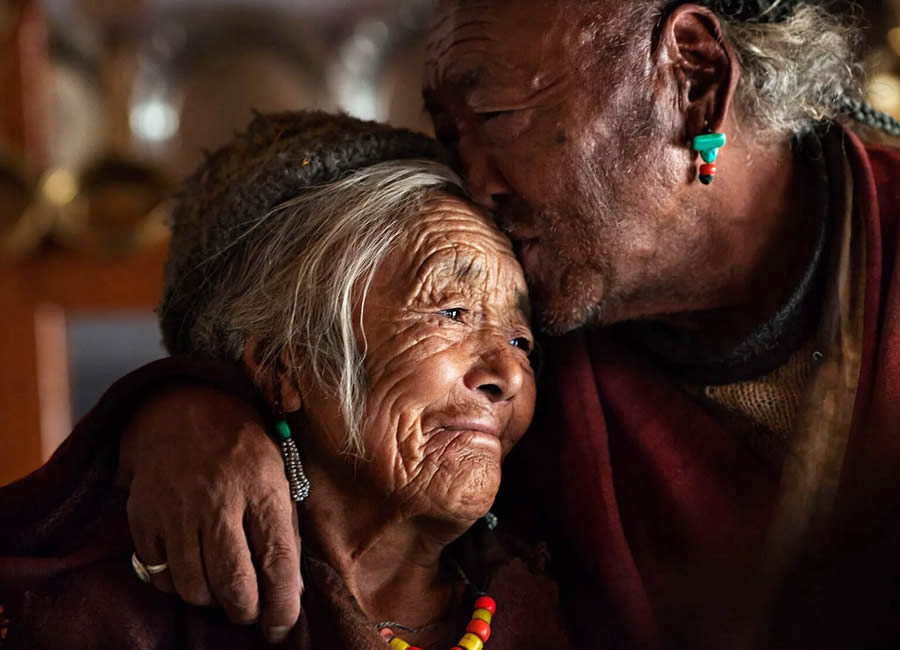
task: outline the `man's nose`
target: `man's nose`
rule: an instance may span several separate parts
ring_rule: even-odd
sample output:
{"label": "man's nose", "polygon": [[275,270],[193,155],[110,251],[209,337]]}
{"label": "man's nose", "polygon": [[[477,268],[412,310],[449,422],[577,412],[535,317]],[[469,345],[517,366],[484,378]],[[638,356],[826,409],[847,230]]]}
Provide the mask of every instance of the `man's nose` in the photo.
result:
{"label": "man's nose", "polygon": [[462,136],[458,144],[458,151],[463,167],[464,174],[473,199],[488,210],[497,209],[498,199],[510,193],[510,189],[495,164],[492,155],[471,134]]}
{"label": "man's nose", "polygon": [[522,388],[525,380],[525,370],[516,354],[516,349],[504,340],[502,346],[498,345],[486,353],[481,355],[477,361],[466,374],[464,380],[468,389],[478,392],[492,402],[499,402],[512,400]]}

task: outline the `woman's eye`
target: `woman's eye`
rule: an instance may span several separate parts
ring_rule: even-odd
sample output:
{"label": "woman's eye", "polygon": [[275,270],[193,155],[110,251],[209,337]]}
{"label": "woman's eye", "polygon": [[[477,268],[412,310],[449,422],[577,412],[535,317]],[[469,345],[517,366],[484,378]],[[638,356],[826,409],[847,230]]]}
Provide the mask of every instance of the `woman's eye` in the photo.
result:
{"label": "woman's eye", "polygon": [[463,314],[468,313],[467,309],[456,307],[458,308],[451,308],[442,310],[439,312],[441,315],[458,322],[462,322]]}
{"label": "woman's eye", "polygon": [[530,340],[521,336],[510,341],[510,344],[522,350],[527,354],[530,354],[532,350],[532,344]]}

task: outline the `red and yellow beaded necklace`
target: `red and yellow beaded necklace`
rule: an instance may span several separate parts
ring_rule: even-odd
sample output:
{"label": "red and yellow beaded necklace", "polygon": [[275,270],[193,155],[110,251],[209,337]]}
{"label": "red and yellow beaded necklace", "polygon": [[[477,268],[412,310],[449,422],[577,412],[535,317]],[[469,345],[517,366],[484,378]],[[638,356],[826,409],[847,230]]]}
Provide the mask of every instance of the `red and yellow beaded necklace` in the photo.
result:
{"label": "red and yellow beaded necklace", "polygon": [[[476,599],[474,606],[475,608],[471,619],[466,628],[466,632],[455,647],[450,650],[482,650],[485,644],[490,637],[491,631],[490,625],[496,610],[496,603],[491,597],[484,595]],[[393,650],[421,650],[421,648],[413,646],[394,634],[390,628],[384,627],[381,632]]]}

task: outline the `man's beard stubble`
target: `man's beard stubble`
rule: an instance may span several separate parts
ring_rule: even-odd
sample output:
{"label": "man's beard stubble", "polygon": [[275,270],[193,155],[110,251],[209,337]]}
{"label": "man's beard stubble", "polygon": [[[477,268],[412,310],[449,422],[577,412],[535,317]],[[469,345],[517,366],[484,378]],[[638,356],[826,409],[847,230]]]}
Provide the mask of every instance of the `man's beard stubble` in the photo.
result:
{"label": "man's beard stubble", "polygon": [[[581,327],[602,325],[611,286],[611,269],[608,256],[602,252],[602,240],[597,230],[582,217],[571,214],[565,218],[556,210],[544,210],[539,218],[554,225],[541,240],[541,277],[535,277],[525,269],[537,327],[549,335],[562,335]],[[565,224],[564,232],[559,228],[560,223]]]}

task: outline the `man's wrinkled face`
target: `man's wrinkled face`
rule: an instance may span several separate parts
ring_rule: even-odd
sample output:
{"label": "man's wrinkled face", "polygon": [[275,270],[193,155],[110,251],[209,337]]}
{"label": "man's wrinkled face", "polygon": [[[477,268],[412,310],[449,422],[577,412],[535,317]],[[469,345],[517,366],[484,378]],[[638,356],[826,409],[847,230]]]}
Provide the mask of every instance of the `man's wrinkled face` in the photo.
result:
{"label": "man's wrinkled face", "polygon": [[[605,25],[601,8],[589,16],[580,7],[591,3],[523,1],[443,0],[437,8],[426,54],[425,101],[433,116],[437,137],[458,150],[466,177],[476,199],[495,210],[500,227],[510,235],[529,282],[539,324],[553,332],[562,332],[585,324],[613,322],[638,315],[630,311],[635,294],[639,295],[653,266],[647,261],[660,252],[654,218],[659,211],[660,184],[648,162],[653,134],[643,126],[650,122],[648,93],[635,81],[647,77],[609,23]],[[610,2],[610,21],[617,19]]]}
{"label": "man's wrinkled face", "polygon": [[[529,426],[535,402],[535,379],[528,357],[534,342],[529,324],[527,284],[508,240],[481,211],[460,198],[442,194],[430,198],[405,235],[375,274],[364,304],[362,327],[365,336],[367,387],[363,440],[366,462],[358,467],[365,484],[402,510],[422,516],[469,525],[488,511],[499,487],[501,462]],[[338,426],[324,427],[337,433],[332,450],[336,455],[345,441]],[[319,420],[320,403],[309,406],[306,413]]]}

